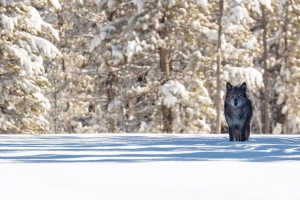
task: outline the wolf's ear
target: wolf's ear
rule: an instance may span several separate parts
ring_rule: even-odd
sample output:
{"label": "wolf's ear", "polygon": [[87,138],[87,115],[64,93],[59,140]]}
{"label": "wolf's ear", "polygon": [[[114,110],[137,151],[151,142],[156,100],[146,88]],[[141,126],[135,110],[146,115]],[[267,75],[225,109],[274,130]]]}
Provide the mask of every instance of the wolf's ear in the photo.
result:
{"label": "wolf's ear", "polygon": [[245,82],[243,82],[243,83],[240,87],[240,89],[246,93],[246,91],[247,87]]}
{"label": "wolf's ear", "polygon": [[227,82],[226,87],[226,92],[228,92],[233,89],[231,88],[233,87],[229,82]]}

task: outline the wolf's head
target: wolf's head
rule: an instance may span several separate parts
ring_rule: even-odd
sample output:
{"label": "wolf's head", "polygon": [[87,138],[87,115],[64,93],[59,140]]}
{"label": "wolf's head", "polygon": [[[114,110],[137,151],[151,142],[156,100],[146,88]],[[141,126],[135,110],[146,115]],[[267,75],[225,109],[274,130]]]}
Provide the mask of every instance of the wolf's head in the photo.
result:
{"label": "wolf's head", "polygon": [[235,87],[234,87],[228,82],[227,81],[226,88],[226,97],[225,101],[229,103],[234,107],[240,107],[244,102],[248,100],[246,93],[246,89],[247,87],[245,81],[242,85]]}

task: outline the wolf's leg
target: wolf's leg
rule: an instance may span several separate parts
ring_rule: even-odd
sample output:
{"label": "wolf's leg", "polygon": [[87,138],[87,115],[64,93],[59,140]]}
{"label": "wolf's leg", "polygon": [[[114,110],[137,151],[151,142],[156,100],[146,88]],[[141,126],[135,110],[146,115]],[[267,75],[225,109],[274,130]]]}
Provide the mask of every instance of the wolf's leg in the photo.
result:
{"label": "wolf's leg", "polygon": [[233,128],[229,126],[229,135],[230,141],[234,141],[234,138],[235,128]]}
{"label": "wolf's leg", "polygon": [[248,141],[250,138],[250,127],[251,121],[249,121],[246,126],[246,140]]}
{"label": "wolf's leg", "polygon": [[246,135],[246,130],[247,126],[246,128],[247,124],[246,126],[243,126],[241,132],[241,141],[244,141],[242,142],[246,141],[247,136]]}
{"label": "wolf's leg", "polygon": [[241,131],[239,129],[235,129],[235,137],[236,141],[241,141]]}

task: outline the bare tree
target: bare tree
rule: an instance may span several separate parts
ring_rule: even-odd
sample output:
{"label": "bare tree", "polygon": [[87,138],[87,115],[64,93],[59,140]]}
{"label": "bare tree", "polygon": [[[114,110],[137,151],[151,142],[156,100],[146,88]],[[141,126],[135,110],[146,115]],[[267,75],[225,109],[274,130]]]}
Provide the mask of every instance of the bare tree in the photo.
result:
{"label": "bare tree", "polygon": [[[284,24],[283,29],[285,33],[284,38],[284,63],[287,68],[288,66],[288,40],[287,36],[288,34],[288,30],[289,18],[288,20],[289,14],[289,1],[286,1],[285,10],[286,11],[285,16]],[[289,116],[288,110],[285,114],[285,133],[288,134],[290,133],[289,123],[288,114]],[[290,80],[286,80],[287,83]]]}
{"label": "bare tree", "polygon": [[268,52],[267,45],[267,13],[266,9],[264,5],[261,5],[262,14],[263,32],[263,53],[262,62],[264,71],[263,76],[264,86],[265,86],[263,95],[262,96],[264,104],[263,103],[264,108],[262,113],[263,131],[265,133],[270,133],[270,115],[269,117],[270,107],[269,88],[269,74],[267,66],[267,56]]}
{"label": "bare tree", "polygon": [[221,75],[220,71],[221,65],[221,43],[222,27],[221,20],[222,22],[223,8],[223,0],[220,0],[219,4],[219,8],[218,27],[218,34],[217,53],[217,70],[216,74],[217,80],[217,86],[216,105],[217,116],[216,125],[216,133],[221,133],[221,97],[220,99],[221,93]]}
{"label": "bare tree", "polygon": [[[164,84],[165,80],[168,80],[170,76],[170,61],[169,63],[170,57],[170,53],[166,46],[160,48],[160,69],[163,74],[162,76],[164,81],[163,82]],[[162,104],[161,109],[162,109],[163,121],[163,132],[171,133],[172,131],[172,115],[171,108],[168,108],[166,105]],[[164,27],[160,30],[159,34],[162,39],[166,39],[165,38],[167,35],[167,29],[168,28]],[[165,14],[164,14],[160,22],[161,23],[165,23]]]}

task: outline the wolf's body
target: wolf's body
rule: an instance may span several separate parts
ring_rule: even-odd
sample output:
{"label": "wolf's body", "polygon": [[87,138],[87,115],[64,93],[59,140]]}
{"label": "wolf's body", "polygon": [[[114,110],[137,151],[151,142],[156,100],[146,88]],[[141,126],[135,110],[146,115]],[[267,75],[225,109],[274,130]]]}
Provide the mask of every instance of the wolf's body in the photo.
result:
{"label": "wolf's body", "polygon": [[241,86],[234,87],[228,82],[226,85],[226,97],[224,105],[224,112],[225,116],[229,129],[229,133],[230,141],[234,141],[234,139],[237,141],[244,141],[249,140],[250,132],[250,127],[251,119],[253,114],[251,101],[247,98],[246,91],[246,85],[245,81]]}

